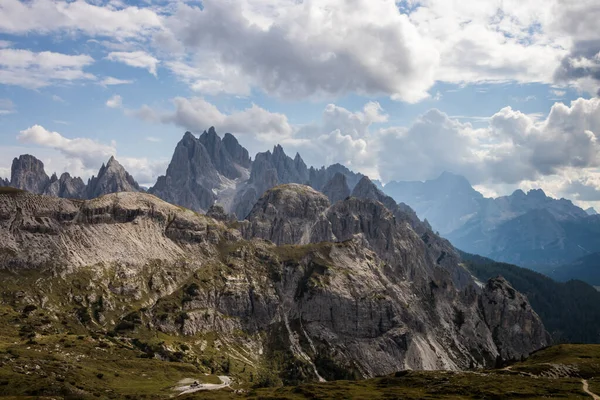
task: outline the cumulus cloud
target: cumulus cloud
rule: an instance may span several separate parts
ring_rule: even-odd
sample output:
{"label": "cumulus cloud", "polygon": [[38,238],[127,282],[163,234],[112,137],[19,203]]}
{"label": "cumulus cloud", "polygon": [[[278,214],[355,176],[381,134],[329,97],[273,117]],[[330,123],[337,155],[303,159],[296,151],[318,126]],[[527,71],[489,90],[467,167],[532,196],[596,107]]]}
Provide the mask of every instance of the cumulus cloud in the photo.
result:
{"label": "cumulus cloud", "polygon": [[56,83],[66,83],[81,80],[91,80],[95,79],[94,75],[84,72],[83,68],[92,64],[95,60],[88,55],[70,55],[46,51],[37,53],[27,50],[5,48],[7,49],[0,49],[0,84],[13,85],[21,86],[32,89],[36,89]]}
{"label": "cumulus cloud", "polygon": [[[560,0],[544,0],[491,2],[452,0],[422,0],[418,2],[398,2],[394,0],[329,0],[319,1],[205,0],[200,6],[190,2],[178,2],[131,6],[118,2],[101,2],[38,0],[29,1],[5,0],[0,11],[0,32],[18,35],[34,33],[66,33],[71,36],[82,35],[112,51],[108,59],[146,70],[155,75],[158,64],[164,66],[199,95],[231,94],[248,96],[256,88],[270,95],[290,98],[331,97],[353,93],[388,96],[409,102],[425,99],[434,82],[470,83],[516,81],[568,85],[593,93],[599,88],[595,54],[582,53],[582,48],[597,40],[597,22],[600,12],[594,0],[567,2]],[[124,83],[108,78],[104,85]]]}
{"label": "cumulus cloud", "polygon": [[115,7],[116,2],[111,2],[106,5],[97,5],[81,0],[69,2],[46,0],[36,0],[25,2],[17,0],[3,0],[0,10],[0,32],[12,34],[26,34],[31,32],[46,33],[61,31],[73,33],[81,33],[92,36],[103,36],[120,39],[134,38],[150,34],[161,27],[161,18],[155,11],[149,8],[140,8],[132,6],[122,7]]}
{"label": "cumulus cloud", "polygon": [[147,69],[149,73],[155,76],[157,75],[157,71],[156,71],[159,60],[147,53],[142,51],[135,51],[131,52],[112,52],[108,54],[107,59],[112,61],[119,62],[123,63],[132,67],[139,68]]}
{"label": "cumulus cloud", "polygon": [[114,95],[106,101],[106,106],[110,108],[118,108],[122,107],[122,97],[119,95]]}
{"label": "cumulus cloud", "polygon": [[[48,168],[47,173],[67,171],[76,176],[80,176],[85,179],[97,174],[101,165],[106,162],[111,156],[115,156],[130,174],[141,184],[147,186],[153,185],[158,176],[165,173],[168,163],[168,159],[164,157],[153,159],[143,157],[139,158],[126,156],[118,157],[116,143],[104,144],[88,138],[68,138],[57,132],[50,131],[39,125],[35,125],[20,132],[17,137],[18,141],[25,144],[36,145],[37,147],[25,149],[6,149],[12,154],[32,153],[42,160]],[[0,165],[0,177],[2,168],[8,168]]]}
{"label": "cumulus cloud", "polygon": [[[136,110],[125,110],[125,114],[153,123],[173,124],[194,132],[201,132],[211,126],[215,126],[219,132],[228,132],[240,135],[240,139],[251,134],[249,145],[251,150],[259,151],[264,149],[264,143],[273,143],[282,142],[287,138],[291,137],[293,129],[284,114],[270,112],[254,104],[245,109],[226,113],[222,112],[214,105],[201,97],[186,98],[178,97],[172,100],[175,109],[171,111],[156,110],[146,105]],[[259,141],[263,143],[263,147],[258,146]]]}
{"label": "cumulus cloud", "polygon": [[140,158],[128,157],[119,157],[118,160],[122,165],[136,180],[140,185],[148,187],[153,186],[159,176],[165,174],[169,161],[167,158],[155,159],[149,159],[144,157]]}
{"label": "cumulus cloud", "polygon": [[80,162],[84,169],[90,169],[96,168],[108,159],[112,155],[116,154],[116,145],[114,142],[108,145],[88,138],[78,138],[70,139],[65,137],[59,133],[50,131],[39,125],[35,125],[19,132],[17,139],[23,143],[32,144],[57,150],[69,159]]}
{"label": "cumulus cloud", "polygon": [[227,68],[239,69],[247,79],[270,94],[293,98],[320,95],[332,96],[351,92],[391,95],[403,100],[413,102],[427,97],[427,91],[434,81],[434,69],[438,61],[438,54],[429,42],[419,34],[405,15],[401,14],[393,0],[377,1],[360,0],[352,2],[338,0],[293,2],[278,1],[274,6],[275,14],[262,2],[241,1],[234,6],[229,2],[210,0],[203,2],[202,8],[181,4],[173,15],[167,18],[165,23],[173,38],[198,58],[213,59]]}
{"label": "cumulus cloud", "polygon": [[564,57],[560,65],[555,72],[555,80],[559,83],[567,84],[571,83],[581,91],[585,91],[594,95],[600,95],[600,40],[581,41],[577,42],[572,48],[569,54]]}
{"label": "cumulus cloud", "polygon": [[548,116],[542,120],[507,107],[492,115],[486,128],[475,129],[469,124],[462,123],[436,110],[429,111],[408,128],[388,128],[380,131],[381,147],[379,158],[381,162],[379,167],[383,180],[428,179],[446,170],[466,175],[473,183],[500,183],[515,184],[525,180],[535,180],[545,176],[555,175],[566,169],[597,168],[600,164],[598,137],[600,133],[600,98],[586,99],[581,98],[568,105],[557,103],[552,107]]}

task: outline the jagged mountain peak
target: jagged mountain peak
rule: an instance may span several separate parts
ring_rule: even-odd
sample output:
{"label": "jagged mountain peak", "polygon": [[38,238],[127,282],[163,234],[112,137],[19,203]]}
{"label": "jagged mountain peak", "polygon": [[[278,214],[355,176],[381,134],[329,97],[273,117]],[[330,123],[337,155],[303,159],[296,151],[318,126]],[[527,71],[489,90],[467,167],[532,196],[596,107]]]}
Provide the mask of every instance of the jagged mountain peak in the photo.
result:
{"label": "jagged mountain peak", "polygon": [[586,209],[585,208],[585,212],[589,215],[596,215],[598,214],[594,207],[590,207]]}
{"label": "jagged mountain peak", "polygon": [[33,193],[42,194],[48,185],[50,180],[44,169],[44,163],[32,155],[25,154],[13,159],[11,170],[11,186],[20,189],[26,190]]}
{"label": "jagged mountain peak", "polygon": [[139,192],[141,189],[135,180],[116,159],[114,156],[111,156],[107,163],[102,165],[97,176],[92,176],[88,182],[86,190],[87,198],[96,198],[110,193],[121,192]]}
{"label": "jagged mountain peak", "polygon": [[348,185],[346,176],[340,172],[336,172],[334,176],[326,183],[322,190],[322,191],[329,199],[332,204],[336,203],[338,201],[343,200],[352,194]]}
{"label": "jagged mountain peak", "polygon": [[186,131],[183,136],[182,139],[182,141],[185,141],[196,140],[196,138],[194,134],[189,131]]}

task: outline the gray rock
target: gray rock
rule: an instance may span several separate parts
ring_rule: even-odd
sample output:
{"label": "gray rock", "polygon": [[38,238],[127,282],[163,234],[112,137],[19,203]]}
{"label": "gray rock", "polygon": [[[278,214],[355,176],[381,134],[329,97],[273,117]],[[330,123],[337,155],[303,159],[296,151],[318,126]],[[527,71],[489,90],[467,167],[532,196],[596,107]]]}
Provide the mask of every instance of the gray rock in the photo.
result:
{"label": "gray rock", "polygon": [[219,175],[204,145],[189,132],[186,132],[183,138],[177,145],[165,176],[159,177],[155,185],[147,191],[168,202],[194,210],[207,210],[214,202],[216,197],[211,189],[217,186],[220,181]]}
{"label": "gray rock", "polygon": [[325,186],[338,172],[346,177],[347,184],[351,191],[353,190],[363,176],[362,174],[353,172],[344,166],[338,163],[336,163],[326,168],[322,167],[318,169],[311,167],[309,170],[309,178],[310,186],[318,190],[322,191]]}
{"label": "gray rock", "polygon": [[[282,359],[296,364],[300,380],[332,379],[331,369],[320,367],[324,362],[350,377],[371,377],[405,369],[456,369],[493,366],[497,359],[519,358],[548,343],[540,320],[520,294],[512,295],[507,284],[489,283],[490,288],[480,289],[472,279],[463,289],[456,287],[447,267],[438,263],[427,244],[408,224],[397,222],[393,214],[377,200],[352,198],[331,205],[323,194],[302,185],[284,185],[267,192],[241,227],[246,234],[255,224],[257,234],[291,244],[276,246],[258,238],[243,241],[239,231],[228,228],[221,222],[167,203],[146,193],[115,193],[84,202],[29,194],[0,195],[0,268],[10,268],[12,274],[41,272],[36,285],[13,290],[26,291],[31,298],[47,298],[45,308],[68,319],[74,307],[88,306],[101,295],[105,306],[94,323],[111,330],[121,317],[143,309],[145,329],[155,329],[167,334],[192,336],[201,344],[206,334],[213,338],[202,351],[251,360],[246,368],[262,365],[282,366]],[[86,297],[54,289],[81,277],[80,272],[85,270]],[[274,228],[270,231],[260,228],[269,224]],[[307,245],[295,244],[309,237]],[[286,227],[285,219],[297,222]],[[329,237],[334,242],[320,242]]]}
{"label": "gray rock", "polygon": [[227,214],[222,206],[218,204],[213,204],[208,210],[206,214],[207,216],[216,220],[222,221],[226,221],[230,219],[230,216]]}
{"label": "gray rock", "polygon": [[20,189],[28,191],[37,194],[43,194],[50,181],[50,179],[45,171],[43,162],[30,155],[22,155],[13,160],[11,171],[11,186]]}
{"label": "gray rock", "polygon": [[532,348],[541,348],[550,342],[550,337],[541,324],[532,323],[532,318],[535,314],[525,296],[517,291],[503,277],[498,277],[489,280],[485,286],[481,300],[485,321],[494,334],[494,339],[500,349],[500,359],[505,360],[519,360],[530,353]]}
{"label": "gray rock", "polygon": [[86,198],[86,186],[82,179],[78,177],[72,178],[70,174],[65,172],[58,179],[55,173],[51,176],[49,184],[44,191],[44,194],[58,197],[78,199],[82,199]]}
{"label": "gray rock", "polygon": [[323,188],[321,191],[327,196],[332,204],[333,204],[350,196],[350,189],[347,184],[346,176],[340,173],[336,173]]}
{"label": "gray rock", "polygon": [[249,156],[248,152],[244,147],[240,145],[238,141],[233,135],[229,133],[225,133],[223,137],[222,142],[225,148],[231,157],[232,160],[239,165],[244,168],[251,168],[251,160]]}
{"label": "gray rock", "polygon": [[0,187],[5,187],[10,186],[10,182],[9,180],[4,178],[0,178]]}
{"label": "gray rock", "polygon": [[112,155],[111,157],[106,165],[103,164],[98,173],[98,176],[92,176],[88,182],[86,190],[86,197],[90,199],[102,196],[110,193],[123,192],[138,192],[142,190],[134,179]]}
{"label": "gray rock", "polygon": [[221,138],[217,134],[213,126],[208,131],[204,131],[198,140],[205,147],[212,162],[217,171],[224,176],[230,179],[235,179],[241,177],[241,172],[237,168],[232,158],[227,149],[222,142]]}

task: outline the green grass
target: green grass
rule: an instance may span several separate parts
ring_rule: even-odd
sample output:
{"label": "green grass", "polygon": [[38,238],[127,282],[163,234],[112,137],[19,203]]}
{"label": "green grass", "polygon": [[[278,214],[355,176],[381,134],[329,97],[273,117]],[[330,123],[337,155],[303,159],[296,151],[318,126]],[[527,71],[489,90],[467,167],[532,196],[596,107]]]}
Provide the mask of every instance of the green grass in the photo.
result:
{"label": "green grass", "polygon": [[0,187],[0,195],[16,195],[24,193],[28,193],[26,191],[12,187]]}

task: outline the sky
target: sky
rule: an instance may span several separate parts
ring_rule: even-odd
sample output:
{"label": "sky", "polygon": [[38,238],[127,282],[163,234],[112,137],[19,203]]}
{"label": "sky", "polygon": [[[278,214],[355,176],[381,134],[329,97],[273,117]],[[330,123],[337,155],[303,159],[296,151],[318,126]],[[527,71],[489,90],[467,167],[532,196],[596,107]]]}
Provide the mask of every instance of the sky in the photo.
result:
{"label": "sky", "polygon": [[309,165],[320,166],[338,162],[380,181],[433,179],[445,170],[463,175],[486,196],[506,195],[517,189],[541,188],[554,197],[567,197],[580,205],[600,207],[600,62],[600,3],[596,0],[212,0],[198,1],[176,0],[105,1],[1,0],[0,5],[0,177],[9,177],[12,158],[28,152],[44,161],[47,173],[67,171],[86,180],[113,154],[141,184],[149,186],[165,171],[175,146],[187,129],[198,135],[213,125],[219,134],[232,132],[252,155],[280,144],[292,158],[298,151]]}

